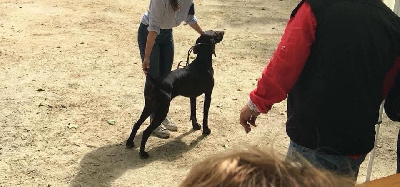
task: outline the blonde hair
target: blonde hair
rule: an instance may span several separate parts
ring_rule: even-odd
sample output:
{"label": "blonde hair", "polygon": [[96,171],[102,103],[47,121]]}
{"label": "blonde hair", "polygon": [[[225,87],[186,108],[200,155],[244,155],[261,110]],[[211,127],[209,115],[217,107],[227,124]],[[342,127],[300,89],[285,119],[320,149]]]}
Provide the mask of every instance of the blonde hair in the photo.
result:
{"label": "blonde hair", "polygon": [[354,181],[351,179],[337,176],[329,172],[320,170],[314,167],[310,164],[305,164],[301,165],[294,162],[288,162],[280,158],[274,154],[270,154],[255,148],[250,150],[227,153],[210,157],[199,163],[194,166],[186,178],[179,187],[323,187],[345,187],[350,186],[354,187]]}

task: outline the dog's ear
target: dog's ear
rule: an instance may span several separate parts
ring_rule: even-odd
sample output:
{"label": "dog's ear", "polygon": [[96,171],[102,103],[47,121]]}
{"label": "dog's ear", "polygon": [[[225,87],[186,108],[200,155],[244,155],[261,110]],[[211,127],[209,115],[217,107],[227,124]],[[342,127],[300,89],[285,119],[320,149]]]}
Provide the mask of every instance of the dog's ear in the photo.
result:
{"label": "dog's ear", "polygon": [[218,31],[209,30],[205,31],[203,35],[210,37],[211,37],[214,42],[212,43],[218,43],[222,41],[224,35],[224,31]]}
{"label": "dog's ear", "polygon": [[224,31],[215,31],[214,34],[213,38],[214,38],[215,43],[218,43],[222,41],[222,39],[223,41]]}

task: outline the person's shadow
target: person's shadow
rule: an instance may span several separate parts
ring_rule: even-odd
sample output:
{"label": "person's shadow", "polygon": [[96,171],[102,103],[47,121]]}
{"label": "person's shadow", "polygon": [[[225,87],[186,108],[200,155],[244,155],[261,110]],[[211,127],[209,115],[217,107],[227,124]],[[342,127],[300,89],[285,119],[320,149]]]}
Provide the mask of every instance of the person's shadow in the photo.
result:
{"label": "person's shadow", "polygon": [[[163,145],[148,150],[151,158],[145,159],[141,159],[139,156],[137,147],[140,143],[142,137],[142,133],[138,134],[135,140],[135,149],[125,149],[125,142],[118,144],[108,145],[97,149],[85,155],[80,164],[80,169],[69,185],[73,187],[86,186],[110,186],[111,183],[122,175],[128,170],[140,168],[156,160],[161,160],[172,161],[179,158],[182,153],[189,151],[195,147],[205,136],[201,135],[196,139],[194,140],[188,145],[182,141],[182,138],[195,131],[191,130],[177,137]],[[167,152],[170,154],[163,154]],[[175,150],[173,151],[167,151],[169,150]]]}

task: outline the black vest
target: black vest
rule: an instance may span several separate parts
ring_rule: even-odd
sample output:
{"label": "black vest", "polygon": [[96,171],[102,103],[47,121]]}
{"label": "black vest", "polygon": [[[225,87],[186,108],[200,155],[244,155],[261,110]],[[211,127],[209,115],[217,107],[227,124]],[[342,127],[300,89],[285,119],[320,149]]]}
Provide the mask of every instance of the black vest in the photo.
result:
{"label": "black vest", "polygon": [[[288,109],[287,132],[292,141],[300,145],[329,154],[346,155],[367,154],[374,146],[375,126],[378,118],[379,108],[382,98],[383,85],[386,73],[392,68],[396,57],[400,55],[400,19],[380,0],[306,0],[310,5],[317,21],[316,36],[309,56],[302,72],[288,96],[287,105]],[[297,8],[293,11],[292,16],[296,16]]]}

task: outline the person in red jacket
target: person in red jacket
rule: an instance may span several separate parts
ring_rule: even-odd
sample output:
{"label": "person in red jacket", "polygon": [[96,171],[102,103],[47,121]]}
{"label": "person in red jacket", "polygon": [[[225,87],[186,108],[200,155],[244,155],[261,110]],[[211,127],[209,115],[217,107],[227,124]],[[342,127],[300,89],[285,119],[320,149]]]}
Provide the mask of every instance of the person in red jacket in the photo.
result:
{"label": "person in red jacket", "polygon": [[399,17],[395,14],[380,0],[302,0],[292,13],[280,42],[269,63],[263,71],[256,88],[251,92],[249,101],[242,109],[240,113],[240,122],[247,134],[256,123],[257,116],[261,113],[266,113],[271,109],[272,105],[287,99],[287,114],[286,131],[290,139],[287,156],[300,162],[305,159],[316,167],[324,168],[339,174],[350,176],[356,179],[360,165],[364,160],[367,153],[373,149],[375,138],[375,125],[378,119],[379,107],[381,103],[393,86],[394,78],[399,74],[400,64],[400,25]]}

